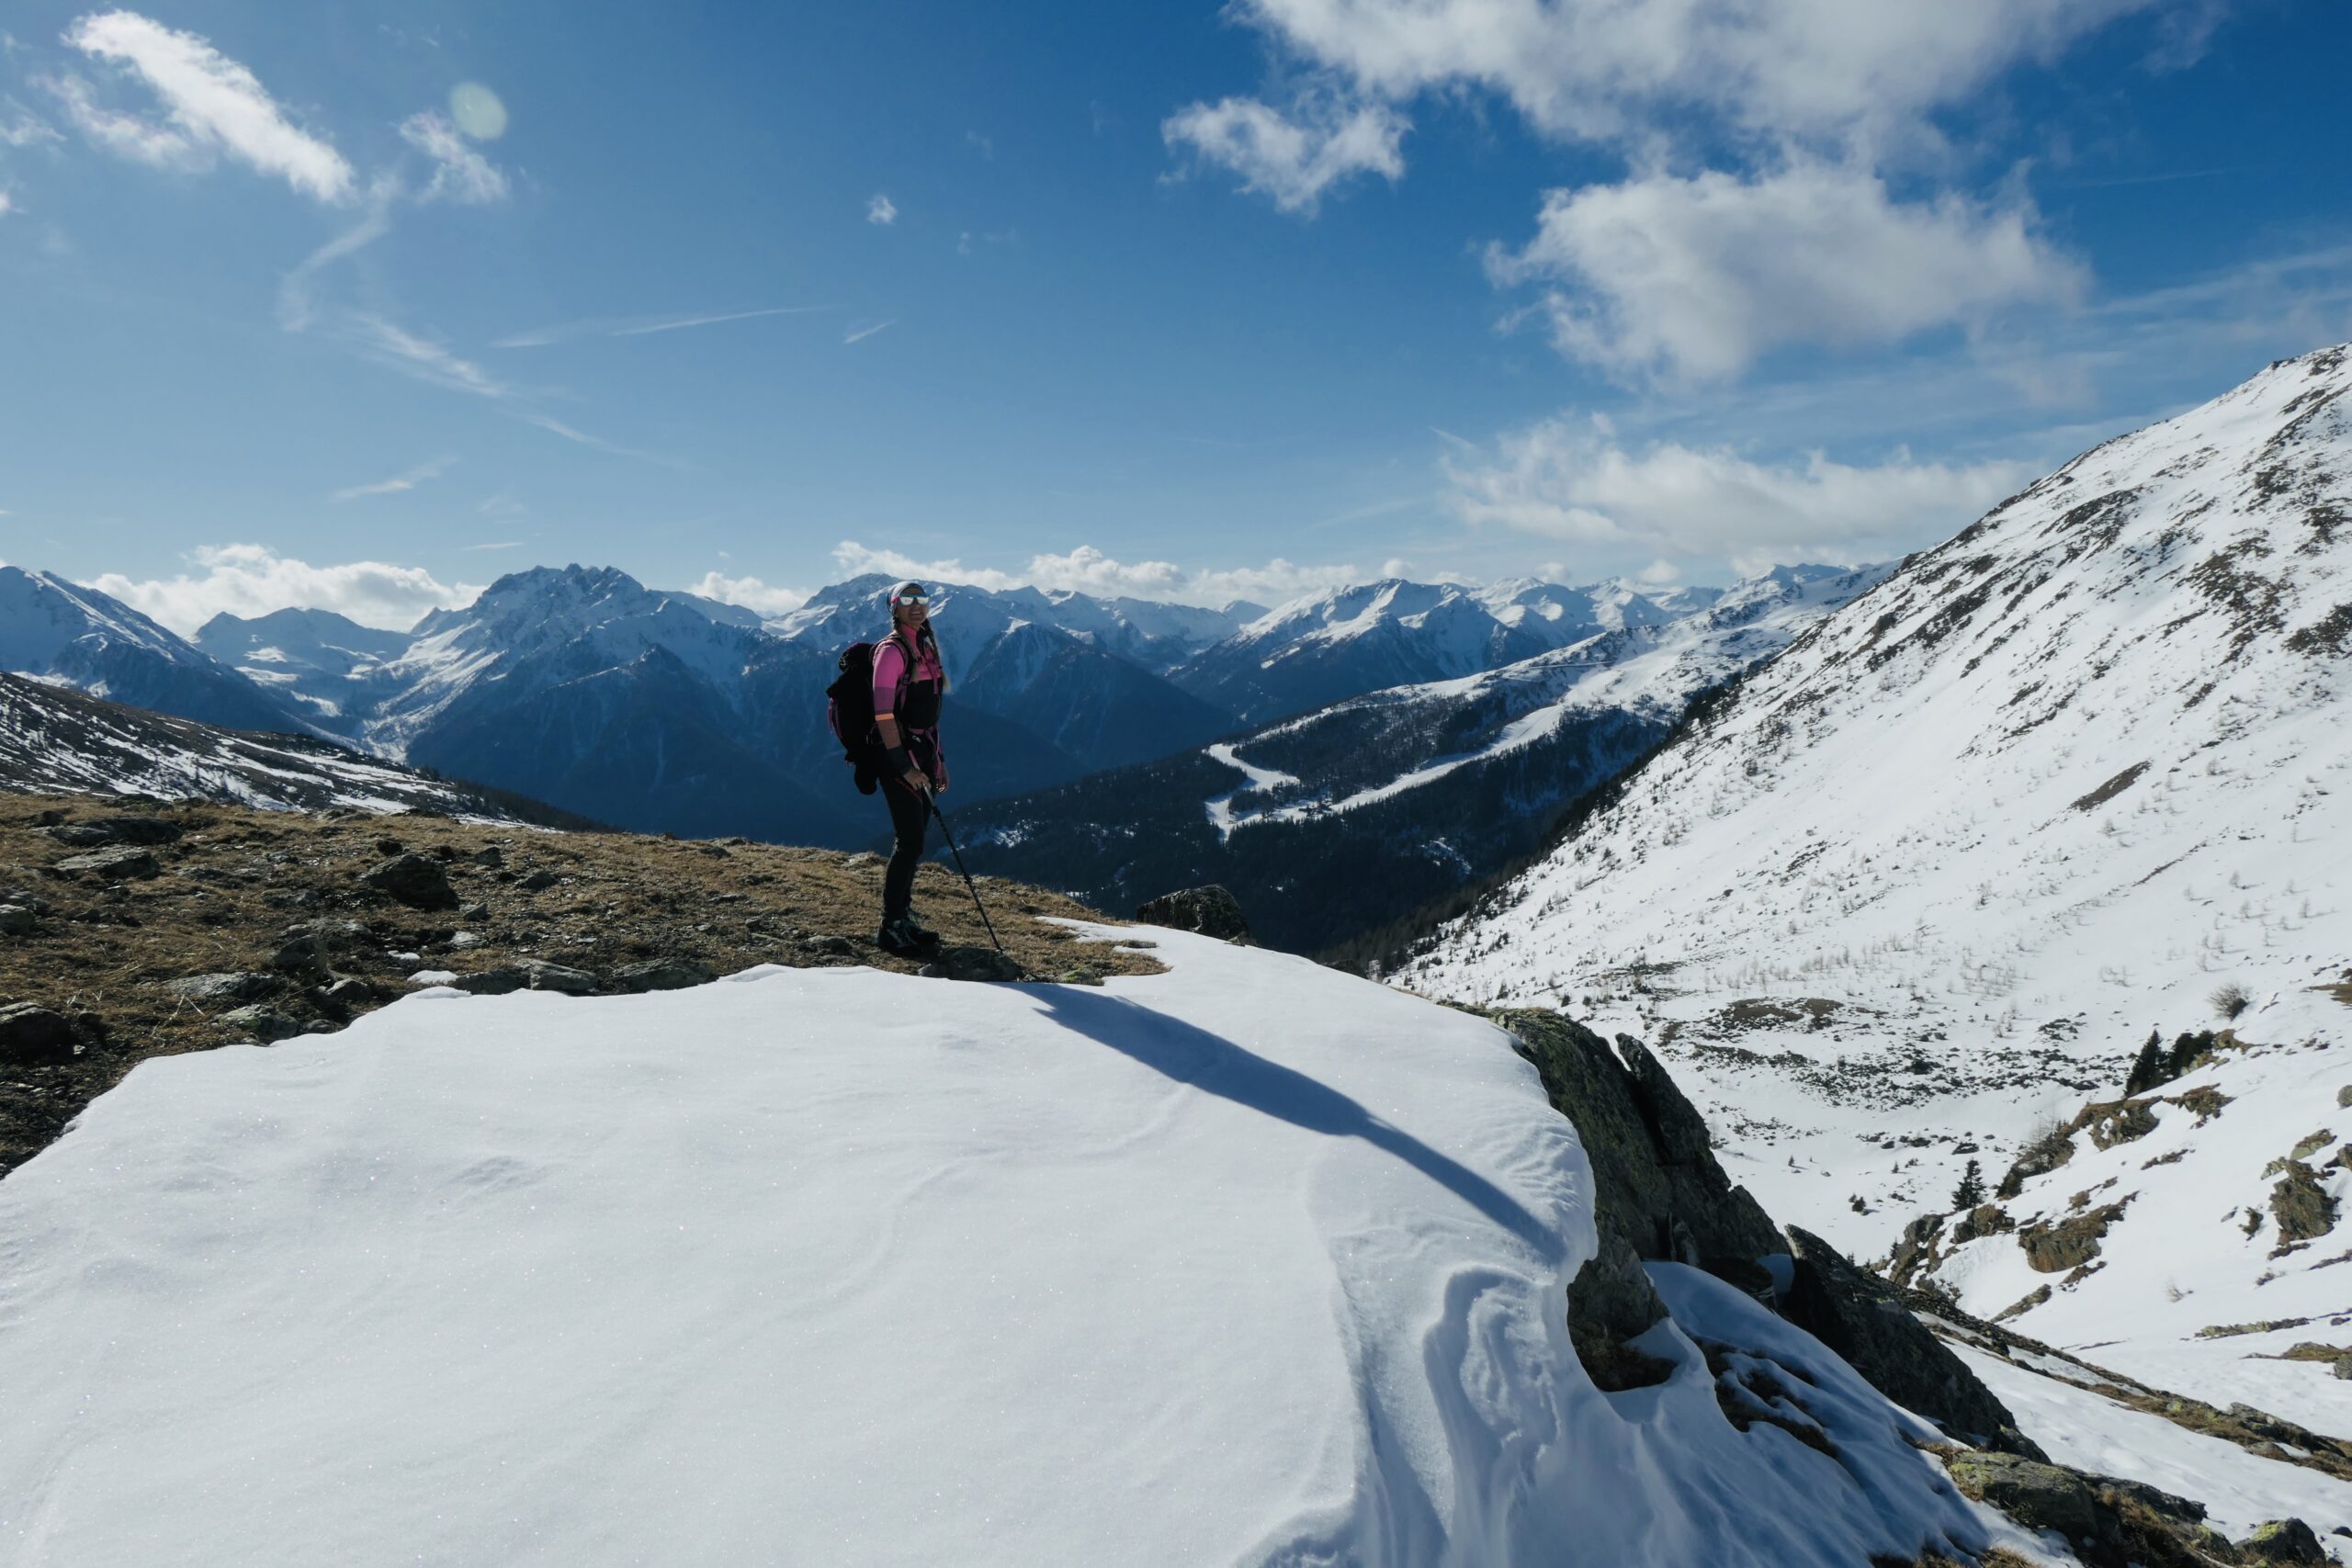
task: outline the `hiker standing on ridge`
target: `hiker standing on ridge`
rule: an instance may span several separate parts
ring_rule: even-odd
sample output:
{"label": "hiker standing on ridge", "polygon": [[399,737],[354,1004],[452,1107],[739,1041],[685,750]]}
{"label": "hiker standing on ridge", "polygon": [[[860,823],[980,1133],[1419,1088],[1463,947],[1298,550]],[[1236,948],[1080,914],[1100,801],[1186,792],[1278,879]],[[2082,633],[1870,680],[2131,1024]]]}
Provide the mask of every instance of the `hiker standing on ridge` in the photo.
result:
{"label": "hiker standing on ridge", "polygon": [[872,697],[876,726],[885,753],[880,780],[894,829],[895,844],[886,875],[878,946],[901,955],[936,947],[939,938],[913,918],[910,906],[912,885],[923,851],[932,795],[947,789],[948,774],[938,736],[939,715],[947,680],[928,617],[928,597],[921,583],[905,582],[890,593],[892,630],[872,655]]}

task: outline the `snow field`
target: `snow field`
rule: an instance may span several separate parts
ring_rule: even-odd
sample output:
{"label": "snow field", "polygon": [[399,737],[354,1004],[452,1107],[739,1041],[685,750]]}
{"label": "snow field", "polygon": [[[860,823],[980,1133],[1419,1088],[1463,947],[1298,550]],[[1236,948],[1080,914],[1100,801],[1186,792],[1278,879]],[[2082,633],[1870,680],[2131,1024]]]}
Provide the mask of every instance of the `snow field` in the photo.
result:
{"label": "snow field", "polygon": [[2017,1416],[2020,1431],[2044,1448],[2055,1461],[2094,1473],[2130,1477],[2206,1505],[2208,1523],[2236,1540],[2265,1521],[2294,1516],[2312,1527],[2339,1562],[2352,1562],[2352,1542],[2330,1534],[2338,1526],[2352,1525],[2352,1486],[2313,1471],[2266,1459],[2227,1441],[2186,1429],[2163,1417],[2120,1406],[2093,1391],[2021,1370],[1996,1357],[1963,1345],[1953,1348]]}
{"label": "snow field", "polygon": [[1948,1536],[2014,1537],[1952,1494],[1901,1435],[1924,1431],[1797,1332],[1713,1280],[1661,1266],[1659,1286],[1691,1328],[1807,1369],[1842,1463],[1766,1425],[1742,1435],[1722,1418],[1703,1358],[1672,1324],[1646,1340],[1679,1369],[1661,1388],[1598,1394],[1566,1345],[1563,1286],[1594,1243],[1582,1151],[1500,1033],[1480,1021],[1284,956],[1159,931],[1171,974],[1091,987],[961,986],[859,970],[757,969],[692,991],[610,998],[417,993],[333,1036],[148,1061],[0,1188],[0,1540],[26,1568],[122,1564],[734,1562],[1587,1563],[1598,1568],[1804,1568]]}

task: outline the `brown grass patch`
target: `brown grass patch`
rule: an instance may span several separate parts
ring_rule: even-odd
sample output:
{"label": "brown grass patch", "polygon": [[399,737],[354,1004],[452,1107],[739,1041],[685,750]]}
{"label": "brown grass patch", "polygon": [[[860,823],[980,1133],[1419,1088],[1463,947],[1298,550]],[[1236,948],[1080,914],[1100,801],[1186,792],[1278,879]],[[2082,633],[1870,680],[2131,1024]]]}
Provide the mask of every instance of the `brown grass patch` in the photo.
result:
{"label": "brown grass patch", "polygon": [[[212,972],[264,972],[290,929],[318,920],[363,928],[338,942],[332,968],[368,982],[374,994],[326,1004],[291,980],[266,1001],[317,1029],[331,1029],[405,992],[414,970],[486,971],[532,956],[601,975],[654,957],[699,961],[723,975],[763,963],[802,966],[866,965],[910,974],[921,965],[875,948],[883,864],[876,857],[742,841],[693,841],[608,832],[547,833],[511,824],[470,824],[429,817],[266,812],[213,805],[12,795],[0,798],[0,902],[45,901],[51,908],[30,935],[0,936],[0,1005],[22,1001],[96,1019],[72,1061],[47,1066],[0,1063],[0,1173],[12,1169],[51,1142],[82,1108],[146,1058],[210,1048],[243,1036],[216,1021],[232,1003],[199,1006],[173,995],[167,981]],[[979,886],[1007,953],[1035,975],[1146,975],[1163,968],[1139,947],[1081,941],[1049,917],[1119,924],[1062,895],[983,876]],[[80,851],[31,830],[46,810],[80,821],[134,813],[162,817],[183,829],[179,842],[153,847],[162,875],[112,886],[51,868]],[[359,874],[386,858],[382,840],[447,860],[460,912],[419,912],[359,885]],[[946,942],[987,946],[989,939],[960,876],[927,863],[917,876],[916,905]],[[538,893],[522,886],[537,871],[559,879]],[[499,849],[503,866],[478,863],[478,852]],[[453,948],[458,931],[480,936],[480,945]]]}

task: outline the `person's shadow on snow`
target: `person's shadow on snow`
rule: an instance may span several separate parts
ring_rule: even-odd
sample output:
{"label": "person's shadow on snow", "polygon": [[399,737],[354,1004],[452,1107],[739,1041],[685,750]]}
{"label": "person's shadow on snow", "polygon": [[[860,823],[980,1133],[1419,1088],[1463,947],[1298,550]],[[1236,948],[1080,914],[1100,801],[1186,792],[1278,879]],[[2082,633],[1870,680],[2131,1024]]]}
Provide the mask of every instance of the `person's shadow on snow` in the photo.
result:
{"label": "person's shadow on snow", "polygon": [[1067,985],[1045,990],[1038,998],[1043,1012],[1073,1032],[1102,1043],[1180,1083],[1217,1095],[1306,1130],[1331,1136],[1362,1138],[1450,1189],[1470,1205],[1546,1256],[1558,1257],[1564,1247],[1553,1229],[1494,1183],[1368,1111],[1361,1103],[1306,1075],[1269,1060],[1222,1036],[1130,1001]]}

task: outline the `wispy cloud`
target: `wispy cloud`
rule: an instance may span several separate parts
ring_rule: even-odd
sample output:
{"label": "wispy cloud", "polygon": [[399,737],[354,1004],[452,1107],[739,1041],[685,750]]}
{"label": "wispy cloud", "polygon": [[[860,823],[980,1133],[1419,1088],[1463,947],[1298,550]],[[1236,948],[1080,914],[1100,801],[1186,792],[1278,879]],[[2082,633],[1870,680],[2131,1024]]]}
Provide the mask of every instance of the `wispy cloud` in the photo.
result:
{"label": "wispy cloud", "polygon": [[373,482],[352,486],[334,492],[329,498],[331,502],[340,503],[360,499],[402,493],[440,476],[457,461],[454,457],[441,457],[418,465],[395,477]]}
{"label": "wispy cloud", "polygon": [[390,231],[392,201],[400,191],[397,181],[383,175],[372,184],[364,214],[351,228],[325,242],[288,272],[279,286],[277,311],[280,326],[289,332],[305,332],[317,317],[315,281],[324,267],[375,243]]}
{"label": "wispy cloud", "polygon": [[853,328],[844,334],[843,344],[854,344],[872,336],[895,324],[895,318],[869,325]]}
{"label": "wispy cloud", "polygon": [[471,552],[503,550],[522,547],[523,541],[497,541],[481,543],[461,547],[464,550]]}
{"label": "wispy cloud", "polygon": [[546,414],[534,412],[521,415],[526,423],[575,443],[598,450],[683,471],[692,466],[677,459],[622,446],[578,429]]}
{"label": "wispy cloud", "polygon": [[885,194],[877,193],[869,199],[865,217],[869,223],[888,227],[895,222],[899,209],[893,201]]}
{"label": "wispy cloud", "polygon": [[481,367],[380,316],[354,311],[346,319],[364,349],[379,360],[427,382],[491,400],[513,397],[513,389]]}
{"label": "wispy cloud", "polygon": [[150,163],[199,161],[222,152],[261,172],[282,177],[298,191],[327,203],[346,200],[357,187],[352,166],[328,142],[295,125],[246,66],[223,55],[199,35],[175,30],[130,11],[117,11],[83,17],[64,34],[64,41],[90,57],[119,66],[146,83],[166,110],[164,121],[151,121],[103,108],[87,83],[70,75],[49,83],[75,121],[99,146]]}
{"label": "wispy cloud", "polygon": [[13,97],[0,98],[0,106],[7,110],[7,118],[0,123],[0,143],[16,149],[63,141],[60,132]]}
{"label": "wispy cloud", "polygon": [[506,199],[510,189],[504,175],[468,143],[457,127],[435,112],[424,111],[411,117],[399,127],[401,139],[435,161],[435,175],[421,197],[425,200],[446,199],[471,205],[487,205]]}
{"label": "wispy cloud", "polygon": [[500,349],[540,347],[593,337],[624,338],[769,317],[822,312],[836,309],[831,305],[797,305],[668,317],[590,319],[512,334],[493,341],[490,346]]}

